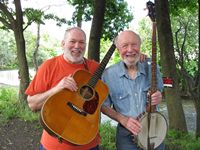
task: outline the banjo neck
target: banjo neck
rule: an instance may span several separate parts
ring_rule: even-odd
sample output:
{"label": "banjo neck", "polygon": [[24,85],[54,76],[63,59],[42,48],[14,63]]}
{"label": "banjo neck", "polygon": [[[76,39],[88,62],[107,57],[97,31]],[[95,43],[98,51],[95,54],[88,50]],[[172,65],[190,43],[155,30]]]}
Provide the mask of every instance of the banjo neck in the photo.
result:
{"label": "banjo neck", "polygon": [[157,91],[157,64],[156,57],[157,59],[156,52],[156,28],[155,5],[153,2],[149,1],[148,3],[147,1],[147,7],[149,11],[149,13],[148,14],[152,21],[153,28],[152,35],[152,54],[151,73],[151,87],[149,88],[148,95],[148,101],[146,109],[146,111],[139,120],[142,126],[142,128],[137,137],[138,144],[142,149],[149,150],[153,150],[159,146],[163,141],[165,138],[167,131],[167,123],[165,118],[163,115],[156,111],[156,106],[151,104],[151,95]]}
{"label": "banjo neck", "polygon": [[149,11],[148,15],[150,18],[152,22],[152,57],[151,72],[152,70],[151,79],[151,86],[149,90],[148,102],[146,110],[148,112],[155,112],[156,108],[156,107],[154,104],[152,107],[151,100],[151,95],[157,91],[157,75],[156,77],[157,73],[156,74],[157,70],[157,55],[156,38],[156,24],[155,9],[155,5],[152,5],[154,4],[150,2],[149,4],[151,5],[148,5],[147,3],[147,7]]}
{"label": "banjo neck", "polygon": [[157,73],[156,75],[157,67],[157,62],[156,64],[157,60],[157,56],[156,45],[156,22],[153,22],[153,26],[152,41],[152,69],[151,67],[152,73],[151,86],[150,90],[151,94],[155,93],[157,89],[157,75],[156,77]]}

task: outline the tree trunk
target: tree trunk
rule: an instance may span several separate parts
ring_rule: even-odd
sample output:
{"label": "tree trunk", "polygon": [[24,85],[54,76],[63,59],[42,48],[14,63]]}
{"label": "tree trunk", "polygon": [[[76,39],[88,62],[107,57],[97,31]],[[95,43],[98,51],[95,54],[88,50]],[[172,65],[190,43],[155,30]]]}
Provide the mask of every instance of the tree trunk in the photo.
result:
{"label": "tree trunk", "polygon": [[[196,115],[197,115],[196,118],[196,138],[199,138],[200,136],[200,98],[195,101]],[[200,86],[199,88],[199,94],[200,92]]]}
{"label": "tree trunk", "polygon": [[94,12],[92,24],[90,34],[88,49],[88,58],[96,60],[98,63],[100,60],[100,40],[102,35],[102,31],[104,19],[105,8],[106,2],[105,0],[95,0],[94,5]]}
{"label": "tree trunk", "polygon": [[178,81],[176,69],[176,62],[174,53],[173,42],[173,38],[172,34],[171,25],[169,14],[169,5],[168,0],[155,0],[156,4],[156,18],[157,20],[158,38],[160,48],[161,58],[162,70],[163,76],[173,78],[174,83],[173,88],[166,88],[165,91],[165,96],[167,103],[168,112],[169,120],[169,128],[182,131],[187,133],[187,129],[185,117],[179,92]]}
{"label": "tree trunk", "polygon": [[200,0],[198,0],[198,19],[199,21],[198,28],[199,29],[198,33],[199,31],[198,36],[199,43],[198,48],[199,52],[198,59],[198,68],[197,81],[198,85],[197,87],[197,91],[199,92],[197,101],[195,101],[196,113],[197,113],[196,122],[196,138],[200,137],[200,47],[199,49],[200,41],[200,24],[199,26],[200,22]]}
{"label": "tree trunk", "polygon": [[33,55],[33,62],[35,70],[36,72],[38,69],[38,64],[37,57],[40,43],[40,25],[38,22],[37,27],[37,34],[36,45]]}
{"label": "tree trunk", "polygon": [[19,0],[15,0],[14,3],[15,3],[16,11],[16,22],[13,23],[13,29],[15,37],[17,49],[17,56],[19,68],[20,87],[19,92],[19,100],[20,102],[24,102],[25,101],[27,97],[25,93],[24,93],[29,84],[29,74],[27,61],[26,57],[25,46],[25,41],[23,33],[23,15],[21,7],[21,1]]}

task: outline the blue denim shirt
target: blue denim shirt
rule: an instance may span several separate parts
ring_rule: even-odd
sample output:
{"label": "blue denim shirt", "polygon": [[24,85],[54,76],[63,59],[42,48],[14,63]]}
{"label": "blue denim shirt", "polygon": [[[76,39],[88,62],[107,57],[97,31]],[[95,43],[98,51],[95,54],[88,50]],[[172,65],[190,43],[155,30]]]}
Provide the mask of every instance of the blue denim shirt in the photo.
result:
{"label": "blue denim shirt", "polygon": [[[146,62],[142,63],[138,62],[137,67],[138,65],[138,71],[135,79],[131,79],[127,72],[127,71],[123,62],[122,61],[107,68],[105,70],[102,76],[102,80],[106,83],[109,89],[109,94],[103,105],[112,106],[118,112],[124,115],[129,116],[136,117],[140,114],[145,111],[146,107],[147,93],[151,85],[151,63],[150,59],[147,59]],[[157,67],[157,89],[161,91],[162,91],[163,87],[163,83],[159,69],[158,65]]]}

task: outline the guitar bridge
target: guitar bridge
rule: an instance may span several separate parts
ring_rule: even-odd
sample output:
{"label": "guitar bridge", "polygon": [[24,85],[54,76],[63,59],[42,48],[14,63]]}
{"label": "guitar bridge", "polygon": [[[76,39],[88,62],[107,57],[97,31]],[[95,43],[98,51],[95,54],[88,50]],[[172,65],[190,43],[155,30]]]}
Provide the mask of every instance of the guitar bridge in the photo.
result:
{"label": "guitar bridge", "polygon": [[84,116],[86,116],[88,114],[84,111],[83,111],[74,105],[70,102],[67,103],[67,104],[71,109],[80,114]]}

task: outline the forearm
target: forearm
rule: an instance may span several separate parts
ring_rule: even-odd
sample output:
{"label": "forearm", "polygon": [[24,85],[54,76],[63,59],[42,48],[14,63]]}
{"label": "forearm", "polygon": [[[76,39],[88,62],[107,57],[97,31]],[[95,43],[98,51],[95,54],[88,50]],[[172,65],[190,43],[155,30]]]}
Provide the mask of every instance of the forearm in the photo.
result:
{"label": "forearm", "polygon": [[119,123],[123,124],[123,121],[125,118],[126,117],[115,111],[115,110],[108,106],[102,106],[101,111],[101,112],[109,117],[114,120],[118,122]]}
{"label": "forearm", "polygon": [[137,135],[140,131],[141,130],[141,126],[139,122],[137,122],[139,121],[131,117],[127,117],[117,112],[113,109],[108,106],[102,106],[102,110],[101,108],[102,113],[103,113],[108,116],[112,119],[118,122],[119,123],[135,135]]}
{"label": "forearm", "polygon": [[28,104],[31,110],[33,111],[37,111],[41,109],[43,104],[44,104],[45,100],[50,96],[56,93],[57,92],[56,88],[53,88],[47,91],[42,93],[36,94],[32,96],[29,95],[27,98]]}

